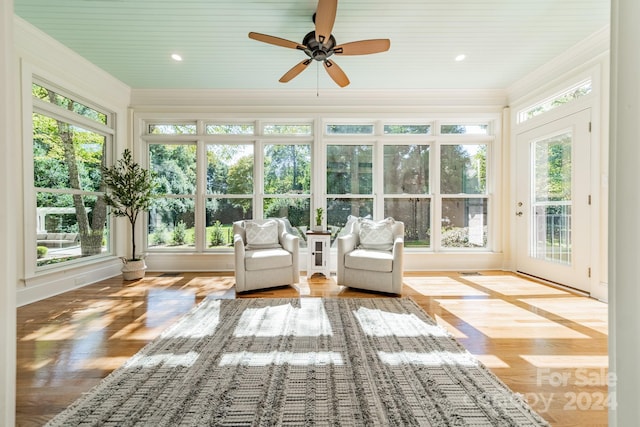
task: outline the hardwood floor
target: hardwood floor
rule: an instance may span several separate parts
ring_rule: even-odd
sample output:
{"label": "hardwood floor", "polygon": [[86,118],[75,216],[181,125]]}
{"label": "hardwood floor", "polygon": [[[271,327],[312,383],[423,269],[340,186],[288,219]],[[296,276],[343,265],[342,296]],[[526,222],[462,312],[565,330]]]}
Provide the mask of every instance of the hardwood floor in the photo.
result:
{"label": "hardwood floor", "polygon": [[[483,272],[479,274],[439,273],[405,274],[403,296],[411,297],[441,325],[449,331],[513,390],[524,395],[532,407],[554,426],[607,426],[607,305],[600,302],[503,272]],[[116,277],[18,309],[17,378],[17,399],[16,418],[18,426],[40,426],[91,388],[207,295],[235,298],[233,276],[214,273],[150,274],[145,279],[135,282],[126,282]],[[308,281],[301,275],[300,285],[237,295],[241,298],[266,297],[368,297],[385,295],[358,291],[337,286],[335,280],[317,276]]]}

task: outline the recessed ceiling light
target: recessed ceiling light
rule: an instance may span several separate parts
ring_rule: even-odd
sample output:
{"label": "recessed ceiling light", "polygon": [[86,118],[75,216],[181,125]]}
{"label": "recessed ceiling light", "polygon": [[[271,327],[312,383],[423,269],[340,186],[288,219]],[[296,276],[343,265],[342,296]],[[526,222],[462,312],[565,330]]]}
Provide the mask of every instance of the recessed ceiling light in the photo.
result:
{"label": "recessed ceiling light", "polygon": [[171,55],[171,58],[176,61],[182,61],[182,59],[181,55],[175,53]]}
{"label": "recessed ceiling light", "polygon": [[455,61],[459,62],[464,60],[466,57],[466,55],[462,54],[460,54],[455,57]]}

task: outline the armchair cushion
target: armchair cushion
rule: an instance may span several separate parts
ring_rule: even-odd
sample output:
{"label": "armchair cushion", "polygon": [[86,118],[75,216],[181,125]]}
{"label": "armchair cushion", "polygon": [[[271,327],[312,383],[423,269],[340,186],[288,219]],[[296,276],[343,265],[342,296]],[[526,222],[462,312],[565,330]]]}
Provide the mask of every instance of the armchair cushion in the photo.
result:
{"label": "armchair cushion", "polygon": [[360,247],[364,249],[387,251],[392,250],[394,238],[392,227],[395,221],[390,218],[386,219],[381,221],[374,221],[365,219],[361,220],[359,230]]}
{"label": "armchair cushion", "polygon": [[278,248],[280,247],[278,233],[278,222],[271,220],[262,223],[249,221],[245,222],[247,250],[256,249],[263,249]]}
{"label": "armchair cushion", "polygon": [[278,268],[285,268],[291,266],[293,262],[291,253],[281,248],[269,248],[271,249],[251,250],[245,251],[245,269],[248,271],[264,270]]}
{"label": "armchair cushion", "polygon": [[391,272],[393,268],[393,254],[389,251],[384,251],[361,249],[357,249],[346,254],[344,258],[344,264],[346,268],[383,272]]}

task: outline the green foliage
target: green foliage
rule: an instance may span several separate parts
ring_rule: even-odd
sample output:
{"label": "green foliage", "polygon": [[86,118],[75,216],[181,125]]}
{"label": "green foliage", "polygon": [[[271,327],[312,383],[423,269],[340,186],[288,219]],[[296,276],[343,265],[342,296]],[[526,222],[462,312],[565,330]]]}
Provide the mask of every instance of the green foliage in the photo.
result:
{"label": "green foliage", "polygon": [[102,167],[103,182],[110,190],[104,197],[105,203],[112,208],[112,213],[119,217],[127,217],[131,225],[132,243],[132,259],[137,259],[135,252],[136,247],[135,240],[135,225],[140,213],[149,209],[157,186],[154,173],[141,167],[138,163],[134,163],[130,149],[125,149],[121,158],[112,167]]}
{"label": "green foliage", "polygon": [[37,246],[37,257],[38,259],[43,258],[47,255],[48,251],[48,248],[44,246]]}
{"label": "green foliage", "polygon": [[166,229],[167,228],[162,225],[157,227],[156,227],[150,237],[150,240],[153,245],[162,245],[167,243]]}
{"label": "green foliage", "polygon": [[186,244],[187,238],[187,229],[185,221],[180,221],[175,226],[172,233],[172,243],[175,245],[182,245]]}
{"label": "green foliage", "polygon": [[429,192],[429,146],[421,145],[386,145],[384,148],[384,193],[389,194],[424,194]]}
{"label": "green foliage", "polygon": [[292,144],[286,145],[268,145],[265,149],[265,175],[264,184],[265,194],[309,194],[311,181],[310,172],[311,156],[310,145],[296,145]]}
{"label": "green foliage", "polygon": [[[65,140],[69,142],[73,152],[73,157],[78,174],[79,185],[75,188],[90,191],[100,191],[101,175],[101,166],[103,161],[104,147],[104,136],[40,114],[33,114],[33,146],[34,168],[34,183],[35,187],[61,189],[72,188],[69,166],[69,157],[65,155]],[[38,206],[55,206],[60,207],[73,206],[71,199],[63,200],[60,195],[47,195],[48,200],[39,195]]]}
{"label": "green foliage", "polygon": [[373,190],[373,175],[372,171],[373,153],[373,147],[369,145],[349,146],[351,145],[329,145],[327,148],[327,193],[332,194],[372,194]]}
{"label": "green foliage", "polygon": [[441,243],[443,247],[453,248],[466,247],[485,247],[487,242],[486,227],[483,230],[483,244],[480,246],[469,241],[469,227],[453,227],[449,228],[442,228]]}
{"label": "green foliage", "polygon": [[74,112],[80,115],[103,124],[107,124],[107,115],[68,97],[57,93],[49,89],[34,83],[32,86],[32,95],[37,98],[46,102],[48,102]]}
{"label": "green foliage", "polygon": [[315,220],[316,226],[318,226],[322,225],[322,221],[323,217],[324,209],[320,207],[316,209]]}
{"label": "green foliage", "polygon": [[223,246],[227,244],[224,234],[222,224],[217,219],[213,226],[209,232],[209,241],[211,247]]}
{"label": "green foliage", "polygon": [[[235,164],[229,167],[227,182],[228,188],[228,194],[244,194],[253,195],[253,156],[246,156],[237,160]],[[234,203],[234,207],[241,208],[243,212],[248,212],[251,208],[251,199],[238,199],[238,201]]]}
{"label": "green foliage", "polygon": [[571,137],[567,135],[563,135],[549,140],[541,141],[536,143],[535,152],[535,192],[537,201],[566,201],[571,200],[572,166],[571,160],[572,156],[571,149]]}
{"label": "green foliage", "polygon": [[[486,145],[474,146],[460,144],[458,145],[445,145],[441,147],[441,192],[444,194],[481,194],[485,192],[486,188]],[[472,146],[477,151],[471,155]]]}

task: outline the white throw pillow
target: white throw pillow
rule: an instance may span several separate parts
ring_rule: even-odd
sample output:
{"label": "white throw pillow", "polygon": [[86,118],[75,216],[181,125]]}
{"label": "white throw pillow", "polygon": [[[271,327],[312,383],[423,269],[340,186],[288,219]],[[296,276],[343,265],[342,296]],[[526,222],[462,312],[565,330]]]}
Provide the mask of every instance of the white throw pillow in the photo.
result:
{"label": "white throw pillow", "polygon": [[247,242],[246,249],[264,249],[280,247],[278,236],[278,222],[271,220],[263,223],[262,224],[254,222],[246,222],[246,240]]}
{"label": "white throw pillow", "polygon": [[359,226],[359,231],[360,247],[364,249],[381,250],[387,251],[393,249],[394,238],[392,228],[394,221],[391,217],[381,221],[361,220]]}

